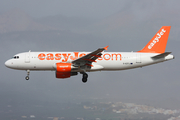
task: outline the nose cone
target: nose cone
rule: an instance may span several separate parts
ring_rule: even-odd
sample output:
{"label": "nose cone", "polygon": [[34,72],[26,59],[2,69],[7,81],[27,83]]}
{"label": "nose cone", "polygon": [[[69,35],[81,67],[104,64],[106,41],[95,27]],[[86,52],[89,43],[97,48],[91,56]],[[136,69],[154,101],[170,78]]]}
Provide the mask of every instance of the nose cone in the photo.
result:
{"label": "nose cone", "polygon": [[10,60],[8,60],[5,62],[5,66],[9,68],[11,67],[11,63]]}

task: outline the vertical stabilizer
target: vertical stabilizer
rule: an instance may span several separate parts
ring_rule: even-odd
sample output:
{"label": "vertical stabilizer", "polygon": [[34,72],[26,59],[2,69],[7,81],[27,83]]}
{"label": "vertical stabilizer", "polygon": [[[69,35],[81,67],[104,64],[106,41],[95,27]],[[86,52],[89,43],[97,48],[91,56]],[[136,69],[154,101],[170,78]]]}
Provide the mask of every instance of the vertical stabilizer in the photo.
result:
{"label": "vertical stabilizer", "polygon": [[166,46],[168,39],[169,34],[171,26],[162,26],[161,28],[149,42],[142,50],[138,51],[139,52],[154,53],[164,53],[166,48]]}

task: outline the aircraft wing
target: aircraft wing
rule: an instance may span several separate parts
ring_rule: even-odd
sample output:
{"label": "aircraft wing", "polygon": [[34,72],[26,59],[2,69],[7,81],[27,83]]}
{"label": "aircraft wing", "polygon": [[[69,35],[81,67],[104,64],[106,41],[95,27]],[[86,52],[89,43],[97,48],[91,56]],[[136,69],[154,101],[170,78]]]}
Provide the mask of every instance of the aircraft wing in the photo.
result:
{"label": "aircraft wing", "polygon": [[102,53],[101,52],[105,50],[107,50],[108,46],[105,46],[107,47],[97,49],[97,50],[90,53],[77,59],[73,61],[72,62],[73,66],[78,67],[84,66],[88,66],[92,67],[92,65],[93,67],[92,62],[96,62],[96,58],[97,60],[100,56],[101,58]]}

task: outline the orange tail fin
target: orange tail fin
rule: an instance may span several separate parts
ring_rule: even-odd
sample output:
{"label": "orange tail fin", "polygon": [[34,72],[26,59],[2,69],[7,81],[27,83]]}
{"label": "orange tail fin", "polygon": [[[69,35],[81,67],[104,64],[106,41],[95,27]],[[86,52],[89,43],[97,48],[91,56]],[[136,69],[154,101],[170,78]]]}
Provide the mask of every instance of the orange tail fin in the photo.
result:
{"label": "orange tail fin", "polygon": [[137,52],[141,52],[156,53],[164,53],[166,48],[166,46],[168,39],[169,34],[171,26],[162,26],[161,28],[149,42],[142,50],[141,50]]}

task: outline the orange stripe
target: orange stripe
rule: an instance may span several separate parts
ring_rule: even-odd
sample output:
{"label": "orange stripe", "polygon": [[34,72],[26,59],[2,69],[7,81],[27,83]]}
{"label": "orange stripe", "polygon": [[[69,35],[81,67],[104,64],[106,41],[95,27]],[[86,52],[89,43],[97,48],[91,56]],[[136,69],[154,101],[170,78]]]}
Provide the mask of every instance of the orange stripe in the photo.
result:
{"label": "orange stripe", "polygon": [[93,67],[93,65],[86,63],[85,65]]}
{"label": "orange stripe", "polygon": [[93,62],[97,62],[95,60],[89,59],[82,59],[85,60]]}
{"label": "orange stripe", "polygon": [[102,56],[96,55],[92,55],[90,56],[100,57]]}

